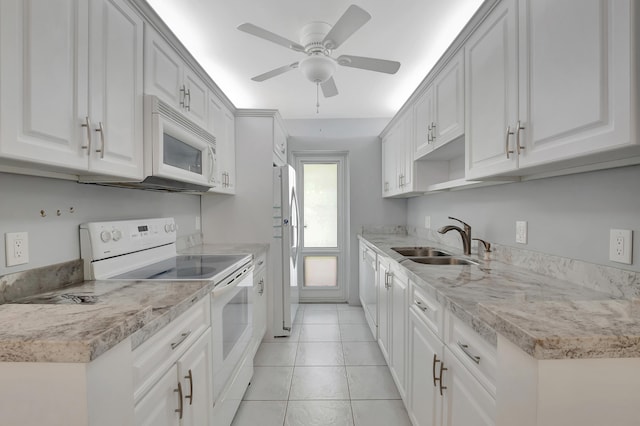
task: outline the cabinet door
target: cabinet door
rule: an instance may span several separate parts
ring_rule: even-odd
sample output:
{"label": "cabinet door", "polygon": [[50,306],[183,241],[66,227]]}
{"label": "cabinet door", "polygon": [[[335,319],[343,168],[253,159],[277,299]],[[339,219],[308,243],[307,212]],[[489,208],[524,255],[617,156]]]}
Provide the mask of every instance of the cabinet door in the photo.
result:
{"label": "cabinet door", "polygon": [[274,145],[274,158],[279,160],[278,165],[283,165],[287,163],[287,141],[286,134],[278,122],[274,119],[274,133],[273,137]]}
{"label": "cabinet door", "polygon": [[87,105],[87,63],[88,41],[87,2],[74,0],[49,1],[45,0],[1,0],[0,5],[0,106],[0,157],[72,170],[86,170],[88,165],[86,129],[81,127],[88,114]]}
{"label": "cabinet door", "polygon": [[390,289],[391,273],[389,269],[389,265],[384,262],[379,261],[378,266],[378,343],[386,361],[390,365],[390,325],[391,293]]}
{"label": "cabinet door", "polygon": [[224,167],[226,174],[226,188],[228,193],[235,193],[235,174],[236,170],[235,141],[235,118],[231,112],[225,108],[224,113],[225,141],[224,142]]}
{"label": "cabinet door", "polygon": [[210,328],[194,343],[180,359],[177,364],[178,372],[182,388],[183,402],[183,411],[182,426],[199,426],[209,424],[211,417],[211,409],[213,406],[213,400],[212,379],[213,375],[212,366],[212,342]]}
{"label": "cabinet door", "polygon": [[399,169],[401,173],[400,183],[401,185],[401,192],[411,192],[413,189],[413,161],[415,149],[413,134],[413,114],[407,113],[401,122],[401,131],[399,135],[400,139],[399,144],[400,149],[399,164]]}
{"label": "cabinet door", "polygon": [[389,196],[394,195],[397,191],[397,177],[396,148],[393,131],[393,128],[385,137],[382,141],[382,177],[383,175],[382,190],[383,196]]}
{"label": "cabinet door", "polygon": [[184,103],[184,91],[182,71],[183,71],[183,64],[182,60],[168,43],[154,30],[150,26],[146,26],[145,39],[145,55],[144,59],[145,75],[144,82],[146,94],[155,95],[176,109],[182,110]]}
{"label": "cabinet door", "polygon": [[183,110],[188,117],[196,124],[203,128],[207,128],[207,118],[208,90],[205,84],[188,66],[184,65],[183,72],[183,82],[186,92],[185,106]]}
{"label": "cabinet door", "polygon": [[467,180],[515,170],[517,166],[513,135],[509,135],[517,121],[517,23],[516,0],[504,0],[498,4],[467,41],[465,48],[465,116],[466,176]]}
{"label": "cabinet door", "polygon": [[[441,421],[442,398],[439,393],[439,388],[436,384],[434,376],[439,377],[440,373],[439,369],[443,353],[443,345],[440,341],[428,328],[414,311],[414,309],[409,309],[408,334],[409,338],[408,353],[408,412],[413,424],[417,426],[439,426]],[[434,361],[434,355],[437,356],[438,363]],[[472,421],[467,426],[477,424]]]}
{"label": "cabinet door", "polygon": [[495,426],[496,410],[495,400],[490,395],[459,361],[453,353],[445,348],[445,366],[447,370],[443,372],[445,387],[445,401],[443,413],[443,426]]}
{"label": "cabinet door", "polygon": [[142,178],[143,147],[142,140],[143,110],[143,22],[124,0],[92,0],[90,4],[90,17],[91,45],[89,50],[90,108],[89,116],[93,122],[93,143],[91,149],[89,166],[90,172],[138,179]]}
{"label": "cabinet door", "polygon": [[392,347],[391,362],[389,366],[396,383],[401,396],[405,399],[406,391],[405,360],[407,311],[408,278],[394,275],[391,290],[391,311],[390,346]]}
{"label": "cabinet door", "polygon": [[433,86],[429,86],[425,92],[416,102],[414,106],[414,134],[416,150],[415,151],[415,158],[417,159],[429,153],[433,149],[432,136],[433,138],[432,130],[433,116],[434,118],[433,109],[434,104],[433,99]]}
{"label": "cabinet door", "polygon": [[464,77],[463,79],[464,68],[463,64],[464,56],[460,53],[456,55],[438,75],[434,81],[433,88],[434,110],[432,127],[433,142],[436,147],[443,145],[459,137],[464,134]]}
{"label": "cabinet door", "polygon": [[[137,426],[178,426],[180,422],[179,410],[180,406],[178,386],[178,375],[177,366],[173,365],[140,401],[135,407],[135,421]],[[183,402],[182,408],[185,409]],[[183,393],[185,388],[182,388]]]}
{"label": "cabinet door", "polygon": [[261,342],[266,332],[267,316],[266,275],[266,268],[256,270],[254,273],[253,305],[253,338],[257,345]]}
{"label": "cabinet door", "polygon": [[525,148],[520,157],[520,167],[532,166],[584,155],[633,142],[629,133],[631,97],[633,93],[632,81],[638,77],[631,74],[632,41],[634,37],[630,27],[632,12],[631,1],[576,0],[570,1],[536,0],[520,0],[520,32],[519,36],[520,74],[520,118],[523,129],[519,135]]}
{"label": "cabinet door", "polygon": [[209,114],[208,127],[209,131],[216,137],[216,152],[214,170],[214,178],[213,187],[211,191],[216,192],[220,192],[224,191],[223,184],[223,176],[225,165],[225,157],[224,153],[226,146],[226,136],[225,113],[225,109],[221,101],[214,95],[210,93],[209,95],[208,116]]}

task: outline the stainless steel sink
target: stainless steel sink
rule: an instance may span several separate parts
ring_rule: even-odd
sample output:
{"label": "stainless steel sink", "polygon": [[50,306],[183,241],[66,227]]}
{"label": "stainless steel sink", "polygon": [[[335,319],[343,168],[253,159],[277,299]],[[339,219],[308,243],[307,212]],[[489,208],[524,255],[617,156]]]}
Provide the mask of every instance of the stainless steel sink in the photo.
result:
{"label": "stainless steel sink", "polygon": [[406,257],[423,257],[446,256],[451,256],[451,254],[432,247],[392,247],[391,249],[402,255]]}
{"label": "stainless steel sink", "polygon": [[480,263],[467,259],[460,258],[454,257],[446,257],[443,256],[439,257],[407,257],[407,259],[414,262],[423,264],[438,265],[477,265]]}

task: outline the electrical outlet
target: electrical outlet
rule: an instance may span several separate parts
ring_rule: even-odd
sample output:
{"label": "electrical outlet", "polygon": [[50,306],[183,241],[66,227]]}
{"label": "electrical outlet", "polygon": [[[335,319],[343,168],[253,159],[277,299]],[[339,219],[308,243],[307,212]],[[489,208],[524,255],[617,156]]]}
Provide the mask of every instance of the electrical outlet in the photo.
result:
{"label": "electrical outlet", "polygon": [[527,244],[527,222],[525,221],[516,221],[516,243]]}
{"label": "electrical outlet", "polygon": [[431,217],[427,215],[425,217],[425,228],[430,229],[431,227]]}
{"label": "electrical outlet", "polygon": [[633,234],[631,230],[611,229],[610,232],[610,246],[609,259],[615,262],[627,264],[632,264],[632,238]]}
{"label": "electrical outlet", "polygon": [[5,248],[6,266],[12,266],[29,263],[29,257],[28,232],[18,232],[16,233],[5,233]]}

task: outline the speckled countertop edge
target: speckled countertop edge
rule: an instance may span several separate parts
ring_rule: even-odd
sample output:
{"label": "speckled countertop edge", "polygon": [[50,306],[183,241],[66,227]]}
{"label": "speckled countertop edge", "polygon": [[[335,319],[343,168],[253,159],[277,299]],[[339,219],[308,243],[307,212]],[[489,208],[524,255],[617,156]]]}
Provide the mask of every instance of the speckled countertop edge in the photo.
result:
{"label": "speckled countertop edge", "polygon": [[[475,256],[470,256],[480,263],[480,267],[464,267],[421,265],[406,261],[403,256],[391,250],[391,246],[429,246],[441,248],[457,255],[460,251],[414,236],[364,234],[359,237],[378,253],[392,260],[407,273],[410,279],[460,319],[470,326],[488,342],[497,346],[497,332],[537,359],[640,357],[640,309],[636,309],[637,303],[532,272],[515,266],[493,261],[484,261]],[[458,276],[462,285],[456,286]],[[558,315],[564,311],[568,316]]]}
{"label": "speckled countertop edge", "polygon": [[[145,292],[151,294],[162,288],[171,290],[173,285],[182,286],[182,291],[160,301],[170,303],[154,306],[154,300],[137,304],[122,300],[93,305],[11,304],[0,305],[0,362],[90,362],[130,336],[133,350],[211,292],[212,284],[205,281],[177,282],[160,282],[156,287],[152,281],[123,283],[110,281],[86,281],[75,285],[66,287],[56,292],[67,293],[77,290],[86,295],[110,285],[119,285],[130,294],[137,293],[136,300],[146,300]],[[204,244],[192,247],[181,252],[185,254],[252,254],[255,258],[268,250],[269,244]]]}

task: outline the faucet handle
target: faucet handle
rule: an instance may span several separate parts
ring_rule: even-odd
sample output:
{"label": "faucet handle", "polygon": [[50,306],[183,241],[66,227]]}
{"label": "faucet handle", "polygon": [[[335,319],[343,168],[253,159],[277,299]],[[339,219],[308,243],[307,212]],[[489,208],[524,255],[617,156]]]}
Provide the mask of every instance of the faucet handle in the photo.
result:
{"label": "faucet handle", "polygon": [[484,247],[485,252],[487,253],[491,252],[491,243],[488,242],[479,238],[472,238],[472,240],[475,240],[482,244]]}
{"label": "faucet handle", "polygon": [[470,229],[471,227],[470,225],[459,219],[449,216],[448,218],[452,220],[458,221],[459,222],[465,226],[465,227]]}

